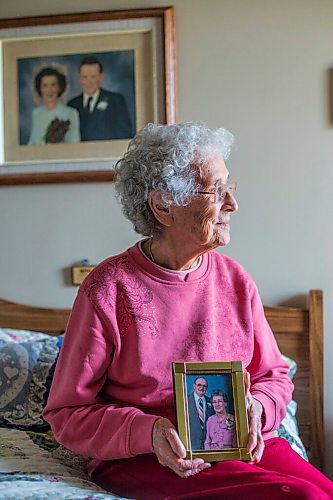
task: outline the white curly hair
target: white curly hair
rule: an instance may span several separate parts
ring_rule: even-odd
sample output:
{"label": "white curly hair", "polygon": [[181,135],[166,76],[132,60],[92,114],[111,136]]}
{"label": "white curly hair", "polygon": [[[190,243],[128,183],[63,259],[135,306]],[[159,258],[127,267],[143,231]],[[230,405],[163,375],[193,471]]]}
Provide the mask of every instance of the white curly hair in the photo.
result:
{"label": "white curly hair", "polygon": [[148,203],[148,196],[151,191],[156,190],[160,191],[161,203],[166,207],[171,205],[184,206],[190,202],[200,189],[196,179],[198,172],[193,166],[199,167],[215,154],[220,154],[225,160],[229,156],[234,137],[227,129],[219,128],[211,131],[206,124],[199,122],[184,122],[179,124],[165,125],[150,123],[137,133],[129,144],[127,152],[115,165],[116,176],[115,187],[124,214],[132,223],[136,232],[145,236],[152,236],[160,233],[162,227],[153,214]]}

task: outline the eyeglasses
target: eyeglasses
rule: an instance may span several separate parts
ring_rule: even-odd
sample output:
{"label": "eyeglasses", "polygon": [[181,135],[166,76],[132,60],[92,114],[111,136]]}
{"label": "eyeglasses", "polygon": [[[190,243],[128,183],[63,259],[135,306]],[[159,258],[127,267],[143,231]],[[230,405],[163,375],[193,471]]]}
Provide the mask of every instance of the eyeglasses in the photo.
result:
{"label": "eyeglasses", "polygon": [[202,388],[207,388],[207,385],[198,383],[195,384],[195,385]]}
{"label": "eyeglasses", "polygon": [[237,184],[237,183],[224,184],[220,181],[217,181],[215,185],[215,190],[210,192],[206,191],[197,191],[197,194],[214,195],[214,203],[219,203],[223,202],[225,198],[227,193],[231,196],[233,196],[236,190]]}

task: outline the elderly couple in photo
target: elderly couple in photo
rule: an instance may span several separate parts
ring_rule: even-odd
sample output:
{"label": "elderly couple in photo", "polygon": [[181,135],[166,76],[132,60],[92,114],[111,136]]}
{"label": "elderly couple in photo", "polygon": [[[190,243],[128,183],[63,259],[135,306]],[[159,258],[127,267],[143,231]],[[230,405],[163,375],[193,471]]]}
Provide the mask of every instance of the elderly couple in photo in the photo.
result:
{"label": "elderly couple in photo", "polygon": [[79,78],[82,89],[82,93],[65,104],[60,100],[67,87],[67,80],[65,75],[53,66],[44,67],[37,73],[34,83],[35,90],[40,98],[41,104],[33,110],[31,131],[28,143],[30,145],[53,143],[73,143],[81,141],[92,141],[126,139],[133,137],[134,129],[130,118],[125,99],[121,94],[103,89],[101,85],[103,78],[103,67],[100,61],[94,56],[89,56],[82,59],[79,69]]}
{"label": "elderly couple in photo", "polygon": [[226,393],[219,389],[213,390],[210,398],[206,394],[208,383],[207,379],[203,376],[199,376],[194,380],[193,391],[188,397],[188,406],[191,450],[220,450],[226,448],[235,448],[237,445],[236,424],[234,415],[228,413],[228,397]]}

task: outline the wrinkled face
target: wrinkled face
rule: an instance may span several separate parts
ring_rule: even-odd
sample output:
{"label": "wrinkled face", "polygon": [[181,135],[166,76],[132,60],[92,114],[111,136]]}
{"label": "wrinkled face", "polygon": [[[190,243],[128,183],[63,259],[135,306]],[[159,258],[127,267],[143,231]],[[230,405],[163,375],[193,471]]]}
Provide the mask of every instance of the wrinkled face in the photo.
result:
{"label": "wrinkled face", "polygon": [[[227,193],[223,202],[214,203],[214,195],[204,194],[199,194],[185,207],[173,207],[175,225],[179,230],[179,234],[182,238],[184,243],[189,248],[207,250],[228,244],[230,240],[230,214],[238,209],[237,203],[233,195]],[[203,191],[213,192],[217,181],[227,184],[229,173],[221,156],[213,156],[208,162],[200,167],[198,173],[198,181]]]}
{"label": "wrinkled face", "polygon": [[88,95],[92,95],[99,89],[101,82],[103,78],[103,74],[100,71],[99,64],[83,64],[80,69],[79,77],[82,88],[84,93]]}
{"label": "wrinkled face", "polygon": [[48,104],[57,102],[60,90],[57,77],[53,75],[48,75],[42,77],[40,85],[40,91],[43,102]]}
{"label": "wrinkled face", "polygon": [[216,413],[224,413],[226,409],[227,404],[224,400],[222,396],[215,395],[217,396],[213,396],[212,401],[213,407]]}
{"label": "wrinkled face", "polygon": [[201,397],[205,395],[207,388],[207,384],[208,386],[206,379],[202,378],[199,378],[195,381],[194,386],[194,392],[199,396],[197,397]]}

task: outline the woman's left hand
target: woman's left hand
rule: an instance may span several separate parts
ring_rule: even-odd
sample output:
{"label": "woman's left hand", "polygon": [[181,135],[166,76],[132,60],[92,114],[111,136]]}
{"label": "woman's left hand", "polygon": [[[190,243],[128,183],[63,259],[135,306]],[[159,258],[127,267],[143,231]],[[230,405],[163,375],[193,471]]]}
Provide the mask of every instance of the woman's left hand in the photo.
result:
{"label": "woman's left hand", "polygon": [[262,423],[262,418],[263,408],[260,402],[254,398],[252,396],[250,392],[250,375],[248,372],[244,372],[245,391],[249,428],[249,439],[247,447],[247,452],[250,453],[252,452],[252,460],[248,463],[255,464],[261,460],[265,446],[261,431]]}

